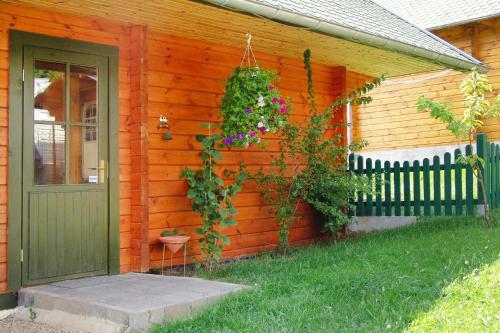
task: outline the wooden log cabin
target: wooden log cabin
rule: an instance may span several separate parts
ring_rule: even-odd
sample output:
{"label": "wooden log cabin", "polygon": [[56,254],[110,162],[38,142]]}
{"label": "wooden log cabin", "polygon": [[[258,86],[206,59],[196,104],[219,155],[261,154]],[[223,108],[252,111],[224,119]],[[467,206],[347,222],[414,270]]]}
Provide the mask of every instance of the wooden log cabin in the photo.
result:
{"label": "wooden log cabin", "polygon": [[[199,255],[199,245],[193,232],[201,219],[190,210],[190,203],[186,196],[187,184],[178,177],[183,167],[199,165],[199,147],[193,135],[203,133],[202,122],[220,122],[218,107],[225,90],[225,80],[240,62],[245,47],[247,31],[253,33],[253,46],[260,66],[279,71],[281,91],[293,100],[293,122],[302,122],[308,117],[306,77],[301,55],[306,47],[312,50],[315,89],[319,108],[366,80],[384,73],[393,76],[450,68],[466,71],[473,67],[486,68],[471,56],[443,42],[370,1],[303,1],[301,7],[292,1],[283,1],[276,7],[266,1],[197,1],[175,0],[140,1],[108,0],[0,0],[0,293],[3,306],[12,301],[14,293],[21,287],[72,278],[134,271],[142,273],[161,265],[161,248],[157,239],[162,230],[174,227],[194,237],[188,245],[189,259]],[[278,242],[277,225],[254,185],[250,180],[236,199],[238,225],[224,231],[232,243],[223,249],[225,258],[271,250]],[[233,168],[242,160],[253,170],[267,166],[277,150],[276,138],[270,137],[267,149],[228,149],[223,152],[222,167]],[[307,207],[301,207],[302,219],[293,226],[290,237],[292,244],[306,244],[321,235]],[[157,125],[161,114],[169,119],[173,140],[163,141],[164,132]]]}
{"label": "wooden log cabin", "polygon": [[[457,146],[457,140],[442,124],[433,119],[426,113],[418,113],[416,106],[418,98],[423,95],[441,102],[452,102],[457,117],[463,114],[463,98],[460,92],[460,85],[465,76],[462,72],[449,69],[392,78],[373,91],[374,102],[353,113],[352,129],[354,138],[358,140],[362,138],[369,142],[369,146],[364,149],[362,155],[383,160],[400,161],[420,159],[437,154],[443,156],[445,152],[453,152]],[[411,2],[394,0],[376,0],[380,4],[438,36],[452,45],[470,54],[489,67],[488,78],[494,90],[490,98],[500,93],[500,3],[483,0],[450,1],[442,0],[424,0]],[[500,142],[500,119],[487,119],[481,131],[485,133],[492,142]]]}

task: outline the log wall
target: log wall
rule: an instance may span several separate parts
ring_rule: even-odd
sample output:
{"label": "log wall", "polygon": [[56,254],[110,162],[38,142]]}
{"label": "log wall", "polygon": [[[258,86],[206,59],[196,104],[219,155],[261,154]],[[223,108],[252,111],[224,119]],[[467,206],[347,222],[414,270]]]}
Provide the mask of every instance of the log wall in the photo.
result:
{"label": "log wall", "polygon": [[[367,140],[370,144],[365,151],[387,150],[420,147],[426,147],[455,144],[456,140],[442,124],[433,119],[426,113],[419,113],[416,108],[416,103],[419,97],[424,95],[435,100],[444,102],[453,101],[453,108],[457,115],[463,114],[462,96],[459,89],[460,84],[465,75],[460,72],[453,71],[444,75],[422,82],[393,84],[385,83],[374,91],[372,103],[361,108],[354,116],[354,138]],[[500,18],[496,18],[435,31],[435,34],[457,47],[472,55],[489,66],[490,70],[487,74],[496,94],[500,93]],[[483,130],[491,141],[500,141],[500,120],[486,120]],[[408,81],[426,79],[434,73],[422,73],[424,74],[393,78],[392,81]]]}

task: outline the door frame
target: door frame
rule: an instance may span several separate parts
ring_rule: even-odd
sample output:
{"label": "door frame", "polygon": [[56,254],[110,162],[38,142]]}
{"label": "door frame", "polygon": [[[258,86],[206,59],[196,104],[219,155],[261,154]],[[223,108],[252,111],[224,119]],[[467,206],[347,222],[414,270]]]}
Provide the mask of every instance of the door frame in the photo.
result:
{"label": "door frame", "polygon": [[48,36],[14,30],[9,30],[9,123],[8,196],[8,288],[15,291],[22,287],[22,203],[23,127],[23,54],[24,46],[28,45],[54,49],[69,52],[85,53],[107,57],[108,61],[108,165],[109,174],[108,185],[109,204],[108,215],[108,274],[118,274],[120,265],[119,250],[119,151],[118,74],[119,51],[117,47]]}

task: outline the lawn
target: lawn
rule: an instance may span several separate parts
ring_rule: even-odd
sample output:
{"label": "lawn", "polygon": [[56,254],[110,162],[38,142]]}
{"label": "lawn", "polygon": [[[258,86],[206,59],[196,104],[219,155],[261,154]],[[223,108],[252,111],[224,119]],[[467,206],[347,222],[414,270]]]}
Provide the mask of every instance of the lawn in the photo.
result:
{"label": "lawn", "polygon": [[[212,273],[201,271],[196,274],[201,277],[251,285],[250,290],[234,295],[206,308],[190,319],[155,327],[153,333],[179,332],[429,332],[500,332],[500,228],[489,230],[484,228],[481,220],[470,218],[434,218],[424,220],[410,227],[373,234],[335,244],[318,244],[295,250],[293,254],[285,257],[269,254],[259,258],[225,266]],[[494,218],[499,222],[499,213]]]}

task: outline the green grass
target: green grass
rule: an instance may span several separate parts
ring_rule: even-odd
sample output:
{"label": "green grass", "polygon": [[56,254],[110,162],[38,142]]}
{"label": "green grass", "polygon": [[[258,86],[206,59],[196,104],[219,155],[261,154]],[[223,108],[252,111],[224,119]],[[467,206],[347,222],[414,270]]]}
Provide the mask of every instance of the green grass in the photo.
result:
{"label": "green grass", "polygon": [[428,332],[500,332],[500,280],[500,228],[484,229],[482,220],[471,218],[433,218],[424,220],[411,227],[383,232],[336,244],[314,245],[296,250],[290,257],[266,255],[261,258],[225,266],[212,273],[202,271],[196,274],[201,277],[245,284],[253,287],[249,290],[229,297],[206,308],[190,319],[153,327],[153,333],[180,332]]}

